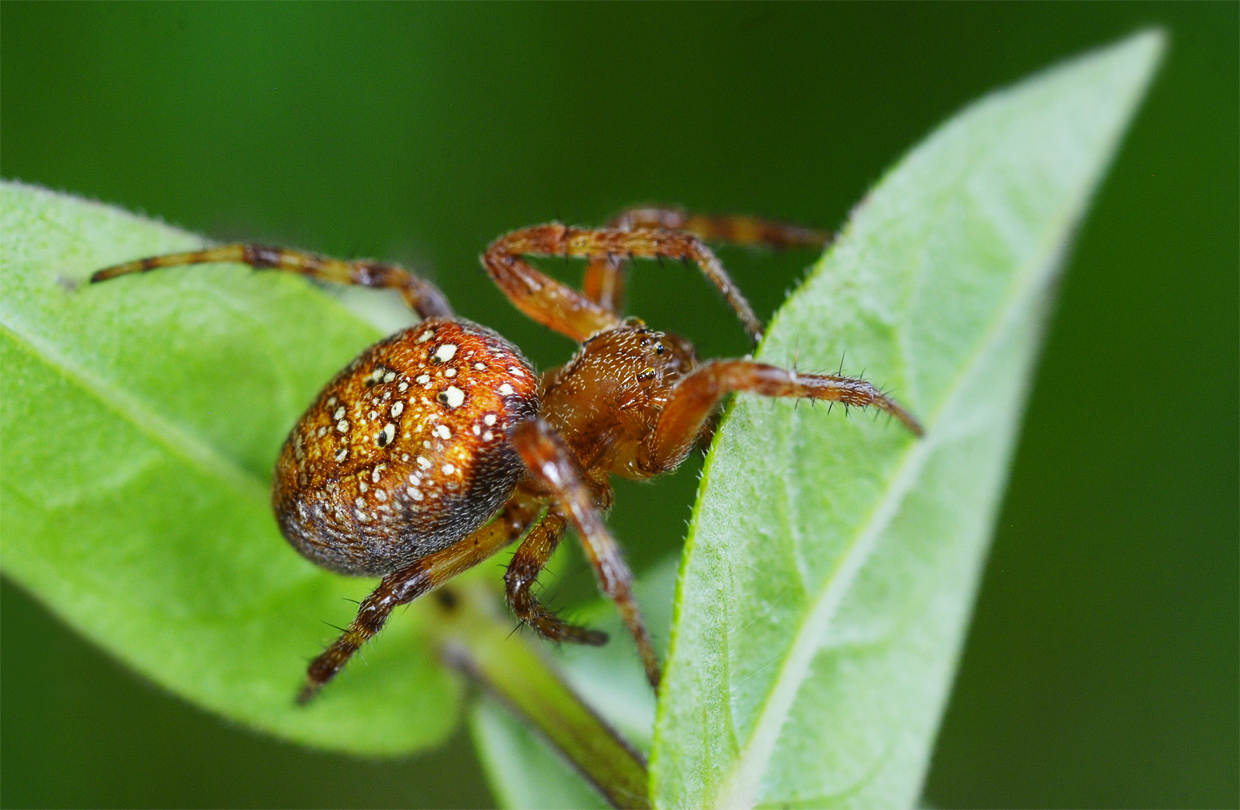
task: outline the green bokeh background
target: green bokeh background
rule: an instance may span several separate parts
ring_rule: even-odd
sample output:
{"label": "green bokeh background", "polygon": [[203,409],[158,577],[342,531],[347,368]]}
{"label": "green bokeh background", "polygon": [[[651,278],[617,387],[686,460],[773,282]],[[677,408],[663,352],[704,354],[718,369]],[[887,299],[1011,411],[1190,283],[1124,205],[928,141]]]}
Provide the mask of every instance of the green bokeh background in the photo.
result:
{"label": "green bokeh background", "polygon": [[[967,101],[1062,58],[1153,24],[1170,33],[1168,57],[1078,240],[1046,346],[964,659],[925,792],[932,806],[1235,806],[1240,803],[1238,415],[1240,310],[1240,15],[1236,3],[1041,5],[277,5],[43,4],[8,2],[0,6],[0,174],[140,210],[217,238],[256,238],[338,254],[396,258],[435,278],[464,315],[499,328],[544,366],[563,360],[571,345],[521,318],[483,278],[475,257],[501,231],[550,219],[593,224],[630,202],[669,201],[704,210],[757,213],[836,228],[889,163]],[[222,722],[142,682],[60,625],[7,581],[1,590],[0,805],[15,806],[482,806],[492,800],[464,736],[444,749],[397,761],[375,762],[298,749]],[[744,352],[746,343],[724,306],[689,270],[651,265],[634,274],[629,306],[653,324],[691,335],[708,354]],[[612,521],[638,569],[679,548],[696,482],[693,467],[651,487],[622,486]],[[813,256],[722,253],[761,315],[768,315]],[[558,591],[563,602],[591,592],[589,573],[570,561]]]}

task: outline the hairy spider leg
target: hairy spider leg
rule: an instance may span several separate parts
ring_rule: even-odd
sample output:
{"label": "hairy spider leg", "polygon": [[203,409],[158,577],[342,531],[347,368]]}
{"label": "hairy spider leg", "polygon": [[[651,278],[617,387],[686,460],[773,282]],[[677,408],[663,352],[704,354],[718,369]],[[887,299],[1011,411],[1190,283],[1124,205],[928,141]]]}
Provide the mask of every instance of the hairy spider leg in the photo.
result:
{"label": "hairy spider leg", "polygon": [[450,317],[453,313],[444,294],[433,284],[396,265],[366,260],[345,261],[302,251],[251,243],[238,243],[195,251],[157,256],[120,264],[98,271],[91,276],[92,284],[122,275],[149,271],[153,269],[198,264],[223,262],[244,264],[256,269],[274,269],[341,284],[351,284],[375,288],[393,288],[399,290],[407,304],[423,319],[439,316]]}
{"label": "hairy spider leg", "polygon": [[540,418],[520,423],[513,431],[512,443],[522,458],[531,476],[548,490],[557,510],[563,512],[574,526],[603,593],[614,602],[637,647],[651,685],[657,689],[660,678],[660,668],[651,638],[646,628],[632,590],[633,577],[616,542],[606,528],[575,456],[544,420]]}
{"label": "hairy spider leg", "polygon": [[768,397],[788,397],[830,401],[858,407],[875,407],[892,415],[917,437],[923,435],[923,429],[914,417],[898,404],[865,380],[835,375],[808,375],[744,359],[708,361],[678,382],[661,414],[656,428],[644,443],[641,460],[644,469],[654,475],[676,468],[694,444],[705,422],[723,398],[734,392],[746,392]]}
{"label": "hairy spider leg", "polygon": [[553,507],[517,548],[504,576],[508,604],[520,620],[534,628],[540,635],[551,640],[593,645],[604,645],[608,639],[605,633],[569,624],[541,605],[532,592],[532,587],[554,551],[567,526],[567,518]]}
{"label": "hairy spider leg", "polygon": [[[799,247],[823,248],[830,240],[830,233],[791,224],[745,216],[693,214],[676,207],[647,207],[626,208],[610,220],[607,227],[620,230],[657,229],[689,233],[704,241],[741,245],[757,245],[780,249]],[[623,258],[611,256],[590,258],[583,278],[582,289],[588,299],[620,315],[628,267]]]}
{"label": "hairy spider leg", "polygon": [[445,548],[418,559],[408,566],[384,577],[377,588],[360,604],[356,617],[342,635],[311,663],[307,672],[307,680],[297,698],[297,702],[304,705],[329,681],[338,673],[363,644],[379,632],[393,610],[431,591],[470,568],[485,560],[525,533],[542,508],[541,500],[518,493],[490,523]]}
{"label": "hairy spider leg", "polygon": [[698,237],[687,233],[663,230],[578,229],[552,223],[514,231],[494,241],[483,256],[483,264],[492,278],[516,307],[532,319],[577,341],[581,341],[593,334],[620,326],[623,322],[618,314],[533,268],[523,257],[536,255],[580,257],[590,259],[668,258],[695,262],[707,278],[724,296],[755,343],[762,337],[762,327],[744,296],[732,281],[720,261]]}

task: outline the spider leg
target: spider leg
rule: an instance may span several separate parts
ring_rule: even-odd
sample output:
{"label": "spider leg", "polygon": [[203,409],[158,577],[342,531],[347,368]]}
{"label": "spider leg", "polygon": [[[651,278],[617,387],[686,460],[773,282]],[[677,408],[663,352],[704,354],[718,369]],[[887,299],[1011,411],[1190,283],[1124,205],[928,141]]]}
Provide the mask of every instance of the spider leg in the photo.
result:
{"label": "spider leg", "polygon": [[523,257],[532,255],[577,257],[612,262],[619,258],[668,258],[695,262],[710,282],[721,291],[754,341],[761,339],[762,327],[747,301],[728,275],[720,261],[698,237],[688,233],[655,229],[580,229],[553,223],[515,231],[494,241],[481,259],[492,278],[515,306],[532,319],[578,341],[604,330],[619,327],[623,322],[617,313],[533,268]]}
{"label": "spider leg", "polygon": [[607,634],[566,623],[539,603],[532,592],[532,587],[555,549],[566,528],[567,519],[554,509],[535,527],[517,549],[508,567],[504,577],[509,605],[518,617],[544,637],[552,640],[602,646],[607,640]]}
{"label": "spider leg", "polygon": [[488,558],[522,534],[537,514],[541,504],[533,498],[518,496],[490,523],[449,546],[420,558],[406,567],[385,576],[375,590],[360,603],[356,617],[343,634],[309,665],[306,682],[297,698],[297,702],[304,705],[330,680],[339,672],[360,647],[380,630],[393,610],[433,590],[454,577]]}
{"label": "spider leg", "polygon": [[824,248],[831,238],[829,233],[792,224],[744,216],[728,215],[706,215],[688,212],[681,208],[661,207],[636,207],[624,210],[609,222],[609,227],[623,230],[660,229],[687,232],[705,241],[744,245],[759,245],[780,249],[798,247]]}
{"label": "spider leg", "polygon": [[651,638],[646,628],[632,590],[633,578],[617,544],[604,525],[583,472],[574,455],[542,418],[520,423],[514,430],[511,439],[533,479],[548,490],[558,511],[562,511],[575,528],[604,594],[615,603],[625,624],[633,638],[643,662],[649,682],[657,688],[660,678],[660,668]]}
{"label": "spider leg", "polygon": [[249,243],[238,243],[195,251],[151,257],[109,267],[94,273],[89,281],[96,283],[122,275],[169,267],[218,262],[241,263],[257,269],[274,269],[341,284],[353,284],[376,288],[393,288],[400,291],[407,304],[423,318],[453,315],[445,296],[436,286],[398,266],[366,260],[345,261],[302,251]]}
{"label": "spider leg", "polygon": [[624,258],[616,256],[590,257],[583,276],[582,285],[582,292],[587,299],[617,315],[621,314],[627,273],[627,263]]}
{"label": "spider leg", "polygon": [[661,414],[656,428],[642,448],[642,466],[652,475],[674,469],[683,459],[699,435],[704,424],[724,397],[735,392],[747,392],[769,397],[791,397],[842,403],[846,406],[875,407],[896,417],[916,436],[922,435],[922,427],[910,413],[867,381],[843,376],[803,374],[748,360],[708,361],[678,382]]}
{"label": "spider leg", "polygon": [[[678,231],[694,235],[703,241],[747,245],[762,245],[775,248],[812,247],[822,249],[830,240],[829,233],[786,223],[741,216],[713,216],[689,213],[682,209],[673,207],[634,207],[623,211],[609,221],[608,228],[627,231],[643,229]],[[620,255],[590,258],[583,278],[582,291],[589,300],[617,314],[622,311],[622,302],[627,273],[627,263]]]}

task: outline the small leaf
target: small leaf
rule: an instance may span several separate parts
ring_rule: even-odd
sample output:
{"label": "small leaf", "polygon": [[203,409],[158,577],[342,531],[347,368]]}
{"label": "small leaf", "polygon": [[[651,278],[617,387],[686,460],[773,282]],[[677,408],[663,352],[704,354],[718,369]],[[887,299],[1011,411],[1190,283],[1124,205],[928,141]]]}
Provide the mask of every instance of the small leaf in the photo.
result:
{"label": "small leaf", "polygon": [[300,278],[222,266],[172,270],[85,286],[89,273],[115,262],[202,245],[203,239],[115,209],[28,186],[5,184],[0,188],[4,243],[0,281],[0,398],[0,486],[4,517],[3,571],[76,629],[155,682],[228,718],[304,743],[365,753],[398,753],[442,741],[456,722],[459,686],[441,669],[417,629],[422,611],[416,606],[393,621],[376,644],[309,708],[292,704],[307,663],[354,613],[354,606],[375,584],[323,572],[300,558],[280,537],[268,504],[271,469],[285,435],[322,384],[380,333],[370,324]]}
{"label": "small leaf", "polygon": [[[479,756],[488,773],[492,789],[503,807],[547,810],[607,806],[599,795],[560,755],[549,747],[545,738],[520,722],[508,709],[491,700],[482,700],[471,710],[471,729]],[[600,599],[572,614],[572,620],[607,632],[612,640],[602,648],[562,645],[555,650],[557,662],[573,690],[608,723],[642,751],[648,753],[656,705],[638,654],[612,603]],[[643,574],[635,589],[654,639],[666,639],[670,623],[678,560],[670,557]]]}
{"label": "small leaf", "polygon": [[485,696],[472,708],[470,716],[471,729],[481,761],[488,775],[491,788],[501,807],[528,810],[593,810],[611,807],[537,732],[518,721],[505,706]]}
{"label": "small leaf", "polygon": [[834,371],[846,351],[845,372],[864,368],[925,422],[928,434],[919,441],[888,421],[741,396],[723,424],[706,470],[681,577],[670,661],[661,693],[651,768],[655,805],[665,807],[909,806],[916,802],[956,663],[1057,276],[1072,235],[1159,58],[1162,36],[1148,32],[984,98],[948,122],[901,162],[859,207],[840,240],[778,314],[759,355],[771,363]]}

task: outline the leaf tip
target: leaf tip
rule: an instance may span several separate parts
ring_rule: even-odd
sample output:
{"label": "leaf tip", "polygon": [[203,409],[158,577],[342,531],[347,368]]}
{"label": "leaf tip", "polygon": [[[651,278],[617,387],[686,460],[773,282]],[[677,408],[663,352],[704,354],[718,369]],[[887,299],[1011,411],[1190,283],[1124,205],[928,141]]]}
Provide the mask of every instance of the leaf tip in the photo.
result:
{"label": "leaf tip", "polygon": [[1134,63],[1138,63],[1148,75],[1152,75],[1155,70],[1161,62],[1168,46],[1169,36],[1166,30],[1160,27],[1151,27],[1135,32],[1117,46],[1126,51]]}
{"label": "leaf tip", "polygon": [[1118,66],[1122,65],[1130,75],[1140,76],[1138,87],[1144,89],[1160,64],[1167,47],[1169,36],[1165,29],[1158,27],[1150,27],[1138,31],[1103,50],[1101,55],[1113,61]]}

